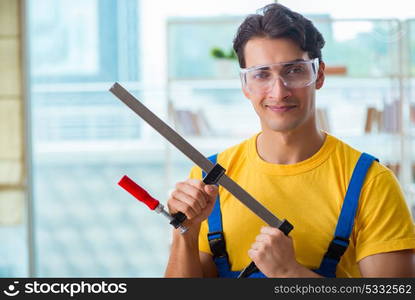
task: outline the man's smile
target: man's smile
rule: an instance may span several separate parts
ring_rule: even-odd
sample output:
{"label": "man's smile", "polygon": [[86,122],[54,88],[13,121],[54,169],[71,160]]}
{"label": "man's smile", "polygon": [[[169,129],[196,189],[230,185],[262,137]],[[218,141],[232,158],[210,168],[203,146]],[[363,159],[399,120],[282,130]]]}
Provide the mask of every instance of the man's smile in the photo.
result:
{"label": "man's smile", "polygon": [[287,112],[292,110],[298,106],[294,105],[265,105],[266,109],[268,109],[274,112]]}

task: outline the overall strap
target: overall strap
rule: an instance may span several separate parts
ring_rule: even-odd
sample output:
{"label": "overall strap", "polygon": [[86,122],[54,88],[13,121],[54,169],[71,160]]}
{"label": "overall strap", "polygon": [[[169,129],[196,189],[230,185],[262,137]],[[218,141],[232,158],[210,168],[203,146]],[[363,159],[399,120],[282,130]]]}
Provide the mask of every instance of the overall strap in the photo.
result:
{"label": "overall strap", "polygon": [[328,249],[323,258],[320,266],[315,272],[325,277],[336,277],[336,267],[349,244],[349,240],[353,227],[361,191],[365,177],[369,168],[375,160],[379,161],[378,159],[366,153],[362,153],[355,167],[346,193],[338,221],[335,231],[334,237],[329,246]]}
{"label": "overall strap", "polygon": [[[215,264],[216,264],[219,275],[219,277],[229,277],[230,268],[226,248],[222,225],[222,218],[220,206],[220,199],[219,194],[216,198],[214,206],[212,211],[208,219],[208,228],[209,226],[208,239],[209,245],[212,252]],[[212,164],[216,164],[217,160],[217,154],[208,157]],[[203,179],[207,174],[202,169],[202,175]]]}
{"label": "overall strap", "polygon": [[[216,232],[222,232],[222,217],[220,208],[219,193],[215,201],[214,207],[212,211],[212,212],[208,218],[209,232],[213,234]],[[218,163],[217,162],[217,154],[216,154],[209,157],[207,158],[214,164]],[[203,179],[206,175],[206,172],[202,170],[202,175]]]}
{"label": "overall strap", "polygon": [[[240,272],[235,271],[231,271],[229,261],[228,254],[226,250],[226,245],[223,230],[222,221],[222,217],[220,203],[220,197],[218,193],[212,212],[208,218],[208,225],[209,229],[208,236],[208,240],[218,272],[219,277],[237,278]],[[217,158],[217,154],[207,157],[213,164],[216,164]],[[250,275],[249,277],[265,277],[261,272],[257,272]],[[203,178],[207,175],[202,169],[202,176]]]}

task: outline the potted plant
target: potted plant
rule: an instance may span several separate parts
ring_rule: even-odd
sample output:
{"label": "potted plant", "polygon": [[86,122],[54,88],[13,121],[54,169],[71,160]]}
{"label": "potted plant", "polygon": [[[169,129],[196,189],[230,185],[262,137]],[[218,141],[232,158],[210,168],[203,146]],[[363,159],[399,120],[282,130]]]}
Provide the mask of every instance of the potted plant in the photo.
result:
{"label": "potted plant", "polygon": [[215,59],[216,69],[217,76],[223,78],[235,78],[238,73],[238,66],[236,52],[232,49],[226,51],[219,47],[213,47],[210,52],[211,56]]}

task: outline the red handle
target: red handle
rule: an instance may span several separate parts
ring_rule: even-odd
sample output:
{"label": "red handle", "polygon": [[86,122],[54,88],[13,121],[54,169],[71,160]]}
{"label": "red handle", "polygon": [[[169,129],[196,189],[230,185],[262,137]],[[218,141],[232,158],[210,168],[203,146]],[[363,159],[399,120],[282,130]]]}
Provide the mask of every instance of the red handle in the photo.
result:
{"label": "red handle", "polygon": [[136,183],[127,176],[125,174],[118,183],[118,184],[138,200],[144,203],[152,210],[153,210],[159,205],[159,201],[150,196],[147,191],[146,191]]}

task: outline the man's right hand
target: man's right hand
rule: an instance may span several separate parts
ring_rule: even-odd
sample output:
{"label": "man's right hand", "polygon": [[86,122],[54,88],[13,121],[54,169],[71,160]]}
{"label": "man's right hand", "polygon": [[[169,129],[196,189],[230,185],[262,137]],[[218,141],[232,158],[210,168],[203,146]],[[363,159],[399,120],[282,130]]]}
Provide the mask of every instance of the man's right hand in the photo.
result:
{"label": "man's right hand", "polygon": [[179,211],[185,214],[187,218],[184,225],[189,228],[194,228],[199,227],[201,222],[208,218],[213,208],[218,191],[218,187],[214,185],[206,185],[201,180],[193,179],[188,179],[185,181],[177,183],[175,188],[171,193],[167,203],[169,211],[172,214],[179,212]]}

